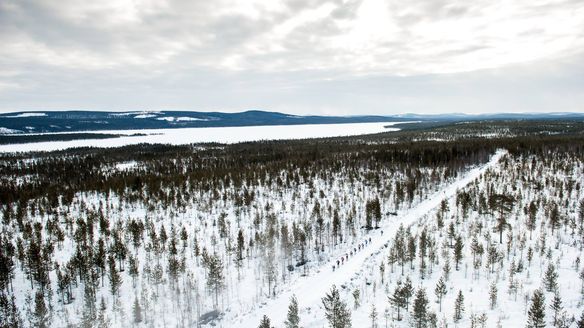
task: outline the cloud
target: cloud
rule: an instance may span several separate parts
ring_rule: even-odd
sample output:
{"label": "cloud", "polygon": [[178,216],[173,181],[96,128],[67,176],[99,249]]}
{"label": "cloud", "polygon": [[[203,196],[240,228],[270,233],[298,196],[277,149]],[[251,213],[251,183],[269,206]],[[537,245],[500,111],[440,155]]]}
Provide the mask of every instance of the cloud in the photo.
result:
{"label": "cloud", "polygon": [[373,0],[324,2],[314,1],[294,1],[284,4],[261,1],[215,1],[211,2],[106,0],[97,2],[24,0],[16,2],[5,2],[0,9],[2,21],[1,41],[5,46],[0,52],[1,58],[64,67],[93,69],[125,66],[152,67],[172,70],[178,58],[180,66],[273,71],[312,69],[342,69],[358,71],[382,71],[392,74],[445,73],[502,66],[511,63],[557,56],[582,47],[584,4],[580,1],[518,1],[501,3],[484,0],[472,1],[433,1],[417,0],[405,2]]}
{"label": "cloud", "polygon": [[[23,106],[71,106],[108,107],[140,103],[129,94],[157,90],[159,97],[151,101],[159,105],[194,107],[198,104],[233,106],[261,106],[266,94],[279,95],[281,102],[304,96],[328,111],[336,107],[312,96],[309,85],[329,94],[350,80],[352,87],[364,94],[371,94],[364,86],[373,80],[395,86],[396,80],[406,87],[414,77],[429,81],[436,75],[444,75],[442,82],[453,74],[470,78],[468,73],[492,71],[530,64],[533,71],[540,71],[539,66],[579,57],[584,51],[584,2],[576,0],[520,0],[509,2],[446,0],[427,1],[345,0],[322,1],[312,0],[271,1],[249,0],[184,1],[180,0],[105,0],[92,2],[72,0],[20,0],[0,2],[0,100],[2,107]],[[381,91],[365,102],[376,109],[385,101],[416,103],[416,94],[401,98],[389,98]],[[239,99],[227,102],[214,87]],[[273,107],[279,101],[275,95],[265,104]],[[430,88],[420,88],[430,96],[434,91]]]}

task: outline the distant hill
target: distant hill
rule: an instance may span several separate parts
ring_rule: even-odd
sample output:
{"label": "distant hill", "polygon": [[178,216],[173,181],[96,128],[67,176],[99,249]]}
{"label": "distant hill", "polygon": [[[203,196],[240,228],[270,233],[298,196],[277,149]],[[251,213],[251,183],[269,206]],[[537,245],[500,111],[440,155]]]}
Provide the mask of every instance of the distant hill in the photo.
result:
{"label": "distant hill", "polygon": [[218,127],[274,125],[320,124],[377,122],[416,121],[462,121],[495,119],[499,120],[506,119],[584,119],[584,114],[580,113],[518,114],[500,114],[478,115],[456,114],[426,115],[410,114],[379,116],[370,115],[356,116],[300,116],[281,113],[255,110],[236,113],[181,111],[139,111],[117,112],[87,111],[34,111],[7,113],[0,114],[0,134],[45,133],[90,131],[103,130],[131,130],[200,127]]}

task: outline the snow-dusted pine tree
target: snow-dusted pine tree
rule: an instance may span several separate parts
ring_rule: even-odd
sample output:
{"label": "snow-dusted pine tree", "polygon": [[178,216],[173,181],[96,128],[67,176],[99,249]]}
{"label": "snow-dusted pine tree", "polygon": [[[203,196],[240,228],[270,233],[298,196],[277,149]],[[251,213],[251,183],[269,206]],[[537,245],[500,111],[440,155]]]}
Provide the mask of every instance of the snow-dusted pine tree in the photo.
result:
{"label": "snow-dusted pine tree", "polygon": [[494,282],[490,284],[489,294],[490,308],[493,309],[496,307],[497,303],[497,291],[498,293],[497,287],[495,282]]}
{"label": "snow-dusted pine tree", "polygon": [[271,325],[270,320],[265,314],[262,319],[258,328],[274,328]]}
{"label": "snow-dusted pine tree", "polygon": [[543,293],[540,289],[536,289],[533,294],[531,305],[529,309],[528,314],[527,328],[542,328],[546,327],[545,316],[545,297]]}
{"label": "snow-dusted pine tree", "polygon": [[29,316],[29,321],[30,319],[31,326],[41,328],[51,327],[50,326],[49,310],[46,306],[43,293],[40,290],[35,293],[34,308],[32,312]]}
{"label": "snow-dusted pine tree", "polygon": [[338,291],[335,285],[333,285],[330,292],[322,299],[323,307],[324,305],[326,319],[328,320],[330,328],[351,328],[351,315],[350,311],[345,303],[341,299]]}
{"label": "snow-dusted pine tree", "polygon": [[299,324],[300,320],[298,312],[298,306],[297,299],[295,295],[293,295],[290,300],[290,303],[288,309],[287,319],[285,322],[285,327],[288,328],[299,328]]}
{"label": "snow-dusted pine tree", "polygon": [[438,300],[439,306],[439,310],[441,313],[441,306],[443,297],[446,295],[447,291],[445,283],[443,278],[441,276],[438,281],[435,289],[435,293]]}
{"label": "snow-dusted pine tree", "polygon": [[464,311],[464,297],[461,290],[460,289],[455,302],[454,317],[454,321],[457,322],[461,319],[462,319]]}
{"label": "snow-dusted pine tree", "polygon": [[562,303],[561,297],[560,297],[559,293],[555,293],[551,303],[550,306],[553,312],[553,321],[552,321],[554,326],[557,327],[561,317],[563,308]]}
{"label": "snow-dusted pine tree", "polygon": [[558,274],[556,271],[555,266],[551,263],[549,263],[544,277],[544,284],[547,292],[554,292],[557,288],[557,284]]}
{"label": "snow-dusted pine tree", "polygon": [[458,236],[455,243],[454,248],[454,252],[455,268],[458,272],[459,268],[459,265],[463,257],[463,248],[464,246],[463,241],[461,236]]}
{"label": "snow-dusted pine tree", "polygon": [[401,286],[401,282],[398,282],[398,283],[392,295],[388,295],[388,300],[391,305],[397,309],[397,320],[400,321],[402,320],[400,309],[401,311],[401,308],[405,308],[407,302],[405,297],[403,293],[403,287]]}
{"label": "snow-dusted pine tree", "polygon": [[2,289],[0,292],[0,327],[19,327],[23,326],[23,323],[20,314],[19,310],[15,303],[15,298],[13,294],[10,299],[8,297]]}
{"label": "snow-dusted pine tree", "polygon": [[377,323],[378,313],[376,309],[375,304],[373,304],[372,307],[369,317],[371,320],[371,328],[377,328]]}
{"label": "snow-dusted pine tree", "polygon": [[427,309],[428,304],[428,300],[424,288],[419,288],[416,293],[413,305],[413,319],[415,327],[420,328],[425,328],[428,320],[427,321],[428,307]]}

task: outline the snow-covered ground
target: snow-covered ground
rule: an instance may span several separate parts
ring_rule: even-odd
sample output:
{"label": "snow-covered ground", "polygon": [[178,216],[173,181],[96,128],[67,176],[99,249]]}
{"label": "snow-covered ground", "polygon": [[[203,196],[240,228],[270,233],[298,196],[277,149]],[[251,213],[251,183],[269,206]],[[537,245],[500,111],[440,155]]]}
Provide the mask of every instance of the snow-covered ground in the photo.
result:
{"label": "snow-covered ground", "polygon": [[[267,315],[278,327],[284,325],[290,299],[294,294],[298,298],[301,308],[310,309],[310,316],[303,316],[302,325],[307,328],[312,327],[316,328],[326,326],[321,299],[330,289],[332,285],[341,286],[348,285],[359,276],[360,272],[369,261],[384,261],[387,256],[385,244],[390,242],[401,223],[406,227],[412,225],[441,203],[445,199],[455,196],[457,191],[475,180],[488,169],[496,165],[506,152],[501,150],[496,153],[487,164],[470,170],[467,174],[432,195],[427,199],[411,209],[398,213],[397,219],[392,221],[386,220],[381,227],[382,234],[376,231],[371,237],[371,242],[365,249],[358,252],[336,270],[332,271],[332,263],[326,264],[318,271],[307,277],[303,277],[274,299],[267,300],[265,306],[259,306],[249,313],[226,318],[223,327],[257,327],[263,315]],[[368,322],[353,322],[354,327],[368,327]],[[379,294],[384,294],[384,290],[380,290]]]}
{"label": "snow-covered ground", "polygon": [[[52,151],[80,147],[118,147],[128,145],[144,143],[153,144],[167,144],[178,145],[182,144],[216,142],[221,143],[233,143],[264,140],[278,140],[333,137],[359,135],[395,131],[400,129],[387,127],[405,122],[387,122],[383,123],[359,123],[337,124],[295,125],[271,126],[221,127],[200,128],[166,129],[134,130],[115,130],[91,131],[91,133],[116,134],[129,135],[123,137],[107,139],[88,139],[67,141],[42,142],[12,145],[0,145],[0,152]],[[144,136],[129,136],[133,134],[147,134]]]}
{"label": "snow-covered ground", "polygon": [[[379,165],[373,160],[363,167],[350,160],[343,169],[315,166],[315,172],[285,168],[242,185],[214,181],[212,189],[194,180],[161,187],[162,197],[157,187],[140,188],[137,179],[130,185],[140,191],[99,193],[79,191],[71,202],[57,207],[58,218],[37,210],[25,215],[35,222],[63,227],[65,236],[63,242],[55,244],[54,262],[64,269],[79,246],[77,232],[90,217],[95,230],[89,239],[95,249],[97,239],[103,239],[113,252],[116,237],[128,244],[127,253],[137,264],[138,276],[132,277],[129,269],[131,259],[118,263],[122,280],[118,294],[109,290],[110,276],[96,288],[96,301],[105,300],[104,313],[114,327],[193,327],[202,315],[217,310],[221,315],[205,327],[257,327],[263,315],[268,315],[274,327],[283,327],[291,295],[298,297],[302,328],[328,327],[321,299],[336,285],[344,302],[351,308],[352,327],[372,327],[370,315],[373,305],[378,310],[377,327],[411,327],[412,298],[408,312],[402,308],[403,320],[398,321],[394,307],[387,300],[401,280],[411,279],[414,290],[425,289],[428,300],[428,310],[437,316],[437,327],[470,327],[472,318],[487,318],[485,327],[525,327],[531,294],[542,287],[547,266],[555,264],[559,276],[557,289],[545,292],[546,323],[552,323],[551,300],[555,291],[562,297],[567,327],[573,327],[582,312],[584,278],[579,278],[584,226],[583,157],[569,152],[520,155],[499,150],[485,164],[455,169],[441,166],[423,167],[414,163]],[[54,293],[45,297],[54,305],[52,326],[79,325],[85,314],[83,281],[76,281],[72,293],[75,300],[68,304],[61,303],[55,270],[49,273]],[[158,172],[161,167],[191,167],[187,158],[158,162],[126,160],[101,166],[102,172]],[[27,298],[35,292],[26,273],[26,262],[15,267],[14,292],[17,304],[23,314],[31,308]],[[222,285],[216,297],[209,285],[210,275],[199,252],[216,256],[222,261]],[[493,200],[495,195],[508,195],[516,200],[506,216],[508,224],[499,243],[499,234],[494,228],[500,215]],[[377,197],[382,200],[380,229],[364,229],[368,201]],[[390,258],[396,249],[396,233],[402,225],[406,230],[407,247],[400,249],[400,254],[413,254],[404,264]],[[464,314],[459,321],[453,320],[454,302],[458,292],[464,293]],[[434,289],[439,278],[445,278],[447,292],[439,309]],[[460,263],[455,269],[452,240],[459,238],[464,243]],[[360,245],[365,239],[370,241],[333,270],[335,261]],[[419,184],[407,199],[403,199],[403,189],[414,176]],[[134,302],[139,302],[144,314],[141,323],[131,319]],[[537,206],[534,227],[528,229],[526,225],[530,204]],[[174,279],[170,272],[170,262],[178,258],[184,267]],[[98,231],[96,218],[102,216],[109,219],[109,230]],[[145,230],[135,239],[130,222],[144,223]],[[341,222],[341,240],[332,232],[336,212]],[[561,220],[559,227],[551,228],[549,222],[555,207]],[[9,230],[13,239],[26,237],[13,222]],[[497,305],[490,306],[489,288],[497,286]],[[243,256],[237,263],[238,232],[242,235]],[[485,249],[478,255],[470,248],[475,241]],[[39,224],[45,241],[55,237]],[[360,307],[352,298],[355,290],[361,293]],[[313,213],[321,213],[324,227],[318,232],[318,216]],[[309,242],[302,248],[302,230],[307,233]],[[298,263],[305,250],[308,262]],[[178,253],[172,256],[171,245],[178,247]],[[493,248],[496,260],[488,262]],[[189,176],[178,173],[177,180]],[[419,245],[427,245],[423,254]],[[428,238],[422,243],[423,232]]]}

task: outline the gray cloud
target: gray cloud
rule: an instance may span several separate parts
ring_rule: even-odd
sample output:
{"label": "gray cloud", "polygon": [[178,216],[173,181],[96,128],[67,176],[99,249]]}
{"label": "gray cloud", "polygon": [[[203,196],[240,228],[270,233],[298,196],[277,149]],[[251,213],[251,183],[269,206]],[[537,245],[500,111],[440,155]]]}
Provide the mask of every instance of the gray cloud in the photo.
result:
{"label": "gray cloud", "polygon": [[316,0],[296,0],[283,2],[257,1],[106,0],[97,2],[34,0],[0,1],[0,95],[0,110],[85,108],[90,109],[168,108],[207,110],[238,110],[257,108],[305,113],[324,112],[363,113],[455,111],[483,111],[580,110],[582,67],[577,64],[584,51],[584,2],[573,0],[548,0],[496,3],[486,0],[464,1],[429,1],[337,0],[324,3]]}

